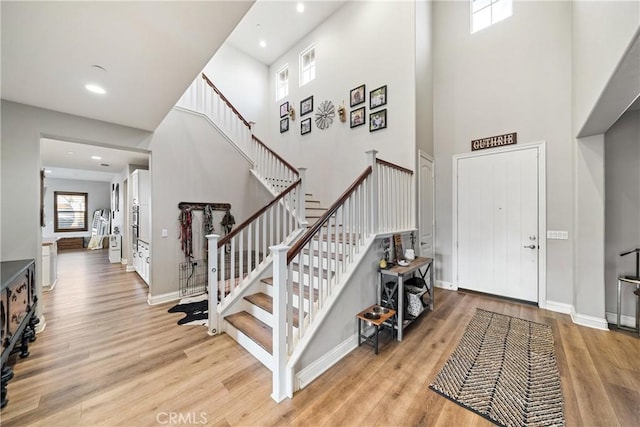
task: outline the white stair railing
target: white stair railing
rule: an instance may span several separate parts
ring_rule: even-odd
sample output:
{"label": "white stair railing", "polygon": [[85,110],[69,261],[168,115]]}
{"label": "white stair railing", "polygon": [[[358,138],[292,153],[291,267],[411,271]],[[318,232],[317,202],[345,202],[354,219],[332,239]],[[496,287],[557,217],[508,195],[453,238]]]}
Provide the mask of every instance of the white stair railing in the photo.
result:
{"label": "white stair railing", "polygon": [[[281,245],[271,247],[273,262],[274,333],[273,337],[274,361],[272,398],[278,402],[293,395],[294,382],[290,359],[296,348],[310,330],[315,320],[322,316],[327,303],[349,268],[349,263],[366,247],[366,243],[377,233],[407,230],[413,228],[413,172],[394,164],[376,158],[376,150],[368,152],[370,165],[311,228],[291,248]],[[383,205],[395,202],[399,207],[388,208]],[[298,327],[294,328],[294,317],[299,318]],[[391,196],[384,194],[390,192],[398,193]],[[317,257],[318,261],[314,261],[311,257]]]}
{"label": "white stair railing", "polygon": [[274,195],[278,194],[293,183],[298,177],[298,171],[281,157],[256,137],[252,136],[252,157],[254,160],[254,172]]}

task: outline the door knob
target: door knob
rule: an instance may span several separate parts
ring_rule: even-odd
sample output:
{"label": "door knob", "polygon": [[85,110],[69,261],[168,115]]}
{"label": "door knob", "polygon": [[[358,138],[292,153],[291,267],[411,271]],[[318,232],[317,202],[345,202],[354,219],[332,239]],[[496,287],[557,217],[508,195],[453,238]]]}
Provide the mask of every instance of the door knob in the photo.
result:
{"label": "door knob", "polygon": [[531,244],[529,245],[525,245],[524,248],[535,249],[536,249],[536,245],[535,244]]}

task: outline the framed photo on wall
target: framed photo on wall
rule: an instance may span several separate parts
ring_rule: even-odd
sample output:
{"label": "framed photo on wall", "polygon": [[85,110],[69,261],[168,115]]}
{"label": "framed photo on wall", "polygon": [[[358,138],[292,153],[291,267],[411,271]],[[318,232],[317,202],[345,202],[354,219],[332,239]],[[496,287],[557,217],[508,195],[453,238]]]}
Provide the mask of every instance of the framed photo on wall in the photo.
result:
{"label": "framed photo on wall", "polygon": [[360,104],[365,102],[365,86],[364,84],[355,88],[350,91],[350,106],[353,107]]}
{"label": "framed photo on wall", "polygon": [[283,133],[288,131],[289,129],[289,118],[284,118],[280,120],[280,133]]}
{"label": "framed photo on wall", "polygon": [[287,116],[289,111],[289,102],[286,102],[280,105],[280,116],[281,118]]}
{"label": "framed photo on wall", "polygon": [[307,119],[301,121],[300,125],[301,129],[301,135],[303,135],[307,134],[311,132],[311,118],[307,118]]}
{"label": "framed photo on wall", "polygon": [[370,132],[376,131],[387,127],[387,108],[382,110],[376,111],[369,114],[369,128]]}
{"label": "framed photo on wall", "polygon": [[313,111],[313,96],[309,96],[311,97],[306,98],[300,102],[300,116],[303,116]]}
{"label": "framed photo on wall", "polygon": [[353,128],[360,126],[365,124],[366,120],[365,119],[365,108],[363,105],[363,107],[353,110],[350,113],[350,127]]}
{"label": "framed photo on wall", "polygon": [[385,85],[374,90],[370,92],[370,110],[387,104],[387,86]]}

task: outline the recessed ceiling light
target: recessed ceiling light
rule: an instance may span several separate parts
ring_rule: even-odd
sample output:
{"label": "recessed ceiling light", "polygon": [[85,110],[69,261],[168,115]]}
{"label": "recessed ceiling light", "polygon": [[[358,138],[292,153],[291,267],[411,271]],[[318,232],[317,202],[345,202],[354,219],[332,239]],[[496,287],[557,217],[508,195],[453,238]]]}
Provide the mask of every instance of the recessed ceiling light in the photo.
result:
{"label": "recessed ceiling light", "polygon": [[296,6],[296,10],[300,13],[304,12],[305,7],[303,3],[302,2],[298,2]]}
{"label": "recessed ceiling light", "polygon": [[68,151],[67,153],[68,155],[72,155],[75,153],[72,151]]}
{"label": "recessed ceiling light", "polygon": [[101,160],[101,157],[99,156],[94,156],[96,155],[92,156],[91,155],[91,159],[97,160]]}
{"label": "recessed ceiling light", "polygon": [[100,86],[99,85],[91,84],[86,84],[85,87],[87,90],[93,93],[100,94],[106,94],[106,90]]}
{"label": "recessed ceiling light", "polygon": [[50,174],[53,172],[50,170],[46,169],[45,172],[46,174]]}
{"label": "recessed ceiling light", "polygon": [[260,40],[259,45],[264,48],[265,46],[266,48],[266,41],[264,40]]}

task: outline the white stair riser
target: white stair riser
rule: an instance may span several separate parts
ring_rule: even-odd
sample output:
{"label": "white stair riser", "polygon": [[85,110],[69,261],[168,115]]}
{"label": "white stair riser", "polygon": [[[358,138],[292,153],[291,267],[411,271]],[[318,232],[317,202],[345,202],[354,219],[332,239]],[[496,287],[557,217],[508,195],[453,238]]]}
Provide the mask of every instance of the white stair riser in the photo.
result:
{"label": "white stair riser", "polygon": [[302,263],[306,265],[312,264],[316,269],[320,264],[323,269],[328,269],[332,270],[340,263],[339,259],[337,263],[335,258],[327,258],[327,253],[323,251],[322,258],[316,255],[311,256],[308,254],[302,254],[295,258],[293,262],[299,262],[299,258],[302,258]]}
{"label": "white stair riser", "polygon": [[255,357],[266,367],[273,372],[273,365],[274,363],[273,356],[261,347],[250,338],[230,324],[229,322],[225,321],[224,324],[224,331],[244,348]]}

